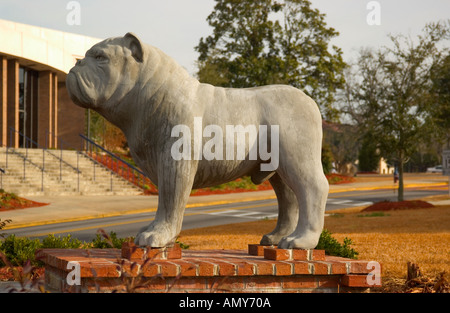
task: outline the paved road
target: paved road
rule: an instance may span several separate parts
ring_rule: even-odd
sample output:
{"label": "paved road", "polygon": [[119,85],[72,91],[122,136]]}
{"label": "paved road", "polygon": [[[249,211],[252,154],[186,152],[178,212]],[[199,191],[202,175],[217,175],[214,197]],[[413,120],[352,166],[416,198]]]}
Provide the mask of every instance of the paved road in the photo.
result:
{"label": "paved road", "polygon": [[[154,219],[155,211],[121,215],[76,221],[5,230],[4,233],[13,233],[19,236],[44,237],[51,233],[63,236],[69,234],[84,241],[89,241],[93,239],[98,229],[102,228],[107,232],[114,231],[120,237],[135,236],[139,230],[147,225]],[[276,199],[259,200],[192,207],[186,209],[184,218],[183,229],[188,229],[226,224],[277,217],[277,204]],[[391,189],[375,190],[350,191],[330,194],[327,203],[327,212],[342,208],[366,206],[376,202],[385,200],[396,201],[397,193]],[[406,190],[405,199],[415,199],[433,195],[444,194],[448,191],[443,188],[414,188]]]}

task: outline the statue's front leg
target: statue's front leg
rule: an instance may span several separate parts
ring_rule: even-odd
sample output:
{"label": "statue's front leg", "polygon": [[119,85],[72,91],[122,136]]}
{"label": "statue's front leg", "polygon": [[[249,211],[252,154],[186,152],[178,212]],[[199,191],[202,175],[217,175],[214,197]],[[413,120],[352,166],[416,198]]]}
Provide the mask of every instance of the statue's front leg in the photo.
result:
{"label": "statue's front leg", "polygon": [[136,237],[135,243],[142,246],[161,247],[171,246],[175,242],[176,238],[181,230],[184,212],[192,187],[193,182],[195,175],[196,165],[195,161],[188,161],[184,160],[176,161],[169,157],[165,159],[159,167],[158,172],[158,190],[159,196],[158,207],[155,219],[149,226],[143,228]]}

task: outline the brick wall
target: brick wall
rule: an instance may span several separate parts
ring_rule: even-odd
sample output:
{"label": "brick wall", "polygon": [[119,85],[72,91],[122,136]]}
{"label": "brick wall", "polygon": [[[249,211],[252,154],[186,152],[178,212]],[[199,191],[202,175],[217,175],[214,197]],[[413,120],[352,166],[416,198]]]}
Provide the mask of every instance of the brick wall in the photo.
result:
{"label": "brick wall", "polygon": [[62,149],[82,149],[80,135],[85,133],[85,109],[82,108],[75,105],[70,98],[64,82],[60,82],[58,86],[58,135],[68,147],[63,146]]}
{"label": "brick wall", "polygon": [[[367,277],[371,270],[367,268],[368,261],[354,260],[324,255],[321,260],[307,259],[302,260],[290,258],[283,260],[273,260],[260,255],[252,255],[243,250],[203,250],[195,251],[185,250],[180,257],[162,259],[154,256],[150,259],[124,259],[120,249],[46,249],[38,252],[38,257],[46,263],[45,272],[46,288],[51,291],[63,292],[68,290],[82,292],[131,292],[135,291],[144,292],[172,293],[191,292],[230,292],[234,293],[249,292],[362,292],[375,285],[369,285]],[[68,262],[79,262],[81,285],[68,286],[66,279],[72,268],[67,269]]]}

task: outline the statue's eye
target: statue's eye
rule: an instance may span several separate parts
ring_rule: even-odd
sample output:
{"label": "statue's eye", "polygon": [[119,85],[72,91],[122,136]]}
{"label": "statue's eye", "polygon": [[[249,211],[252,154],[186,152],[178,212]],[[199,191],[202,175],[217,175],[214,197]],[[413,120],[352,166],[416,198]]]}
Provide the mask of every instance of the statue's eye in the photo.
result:
{"label": "statue's eye", "polygon": [[101,55],[97,55],[95,58],[97,59],[95,60],[104,60],[105,58],[105,57]]}

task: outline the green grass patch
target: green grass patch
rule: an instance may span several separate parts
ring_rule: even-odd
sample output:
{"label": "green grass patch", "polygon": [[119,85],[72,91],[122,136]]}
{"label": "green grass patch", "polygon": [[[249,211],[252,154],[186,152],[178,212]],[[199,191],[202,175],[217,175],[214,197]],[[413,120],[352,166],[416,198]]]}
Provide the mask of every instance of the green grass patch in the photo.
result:
{"label": "green grass patch", "polygon": [[383,212],[371,212],[373,213],[365,214],[360,214],[356,216],[358,217],[379,217],[390,216],[390,214],[387,214]]}

